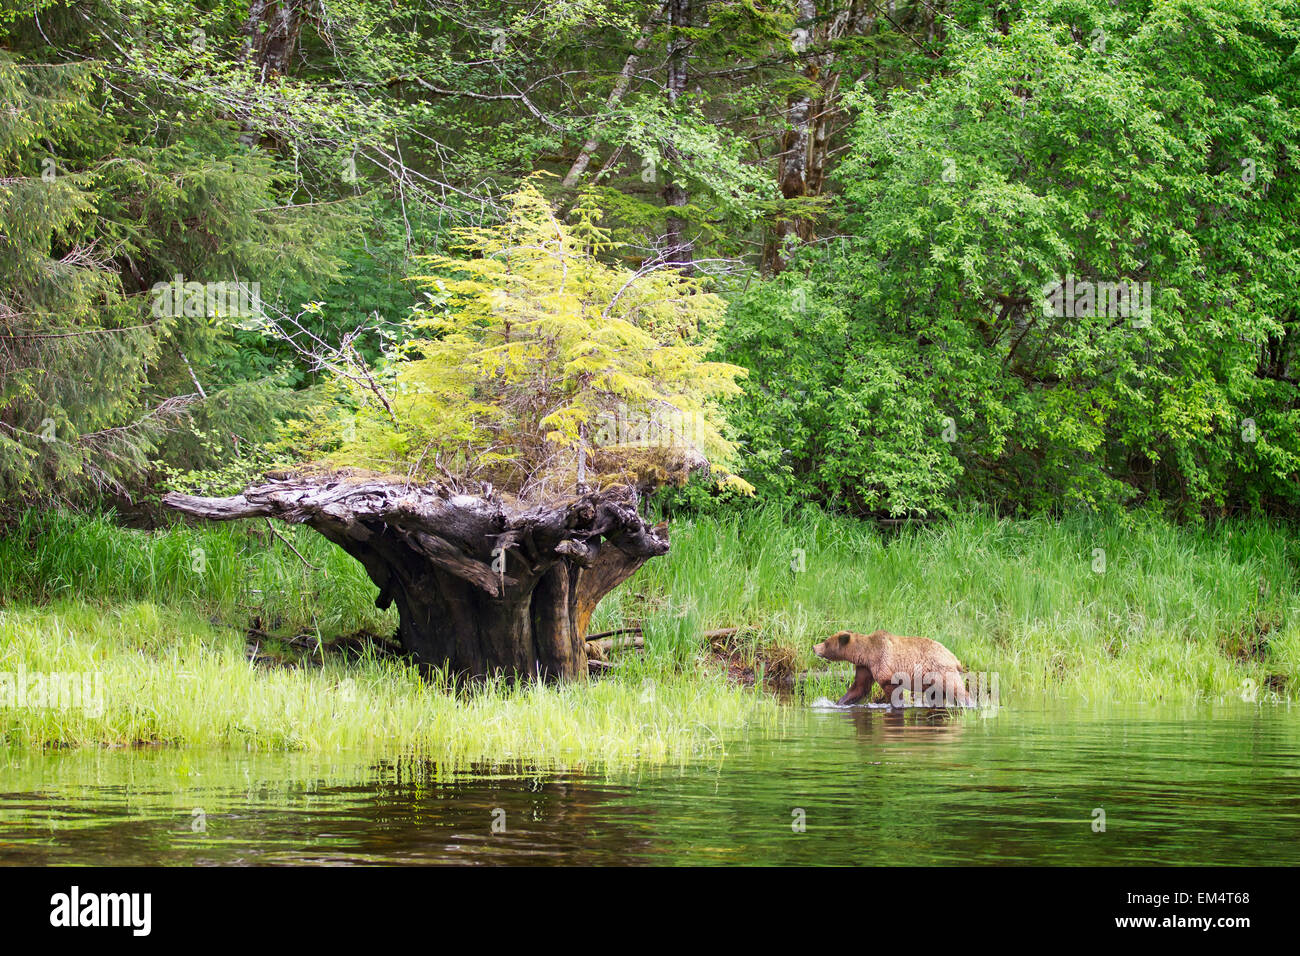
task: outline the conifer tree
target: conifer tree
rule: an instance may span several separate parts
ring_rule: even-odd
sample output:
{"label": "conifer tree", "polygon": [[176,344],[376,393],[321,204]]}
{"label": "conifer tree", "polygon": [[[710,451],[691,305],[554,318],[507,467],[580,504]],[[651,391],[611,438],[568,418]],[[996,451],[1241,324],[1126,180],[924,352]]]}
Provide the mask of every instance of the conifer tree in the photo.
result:
{"label": "conifer tree", "polygon": [[385,471],[462,474],[529,497],[636,478],[650,485],[711,460],[720,469],[735,450],[720,432],[719,398],[739,392],[736,366],[706,360],[708,330],[720,319],[725,303],[695,280],[664,266],[633,271],[610,262],[617,249],[599,224],[600,212],[590,196],[575,208],[573,227],[557,218],[533,178],[505,200],[509,217],[497,226],[462,230],[452,242],[455,254],[427,258],[428,269],[414,278],[428,297],[411,322],[415,337],[397,347],[394,360],[378,377],[390,383],[385,398],[358,376],[340,381],[362,405],[360,415],[341,424],[348,437],[329,461]]}

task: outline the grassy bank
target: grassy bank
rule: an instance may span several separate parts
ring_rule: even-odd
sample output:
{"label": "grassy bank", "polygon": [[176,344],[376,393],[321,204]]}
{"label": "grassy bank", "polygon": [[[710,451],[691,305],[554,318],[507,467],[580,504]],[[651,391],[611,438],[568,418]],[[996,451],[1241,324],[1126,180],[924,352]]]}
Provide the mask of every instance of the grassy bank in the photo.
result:
{"label": "grassy bank", "polygon": [[[1003,703],[1050,697],[1084,702],[1237,699],[1253,685],[1261,699],[1295,696],[1300,662],[1300,543],[1289,529],[1255,521],[1185,528],[1135,515],[1119,523],[1090,519],[1001,521],[974,513],[937,525],[894,531],[810,511],[793,515],[757,509],[723,518],[676,521],[671,555],[652,562],[599,608],[593,631],[640,624],[647,640],[644,656],[625,654],[615,675],[582,687],[550,688],[493,686],[467,695],[426,683],[401,662],[368,652],[356,660],[320,653],[293,667],[248,663],[246,641],[251,621],[266,634],[327,639],[356,632],[391,633],[395,619],[373,607],[374,589],[354,561],[310,531],[285,529],[300,558],[262,525],[181,527],[150,533],[122,529],[108,518],[29,514],[0,541],[0,672],[100,673],[104,690],[104,711],[14,708],[0,712],[4,739],[13,745],[127,745],[144,742],[331,751],[371,746],[410,749],[450,762],[672,762],[720,752],[730,736],[780,720],[778,706],[764,694],[729,684],[700,637],[709,628],[740,627],[735,654],[754,663],[789,658],[797,669],[814,666],[810,644],[843,627],[929,635],[945,641],[971,670],[997,673]],[[840,694],[848,675],[845,668],[799,685],[796,701]]]}
{"label": "grassy bank", "polygon": [[408,751],[453,766],[521,761],[579,766],[589,762],[617,765],[640,761],[663,763],[719,754],[725,734],[733,734],[754,723],[770,724],[778,717],[776,705],[757,694],[740,694],[719,675],[704,677],[666,674],[656,679],[596,683],[590,686],[508,688],[498,683],[467,694],[421,680],[415,669],[397,661],[365,656],[356,662],[330,657],[318,666],[270,667],[253,665],[247,660],[243,635],[234,629],[215,627],[193,611],[164,609],[155,604],[125,602],[108,607],[64,601],[48,608],[0,611],[0,671],[102,675],[102,706],[1,710],[6,741],[19,746],[153,743],[338,752],[372,748]]}
{"label": "grassy bank", "polygon": [[[1296,696],[1300,664],[1300,539],[1292,528],[1256,520],[1183,528],[1153,517],[1000,520],[973,512],[934,526],[882,532],[876,526],[809,511],[794,515],[758,510],[721,519],[699,519],[674,526],[672,554],[650,564],[625,588],[606,599],[603,622],[612,626],[644,616],[650,645],[689,659],[706,627],[747,626],[754,649],[782,644],[797,652],[798,666],[814,666],[810,645],[841,628],[931,636],[947,644],[970,670],[999,673],[1002,696],[1044,696],[1091,700],[1153,701],[1239,696],[1249,680],[1261,695]],[[839,677],[814,691],[842,689]]]}

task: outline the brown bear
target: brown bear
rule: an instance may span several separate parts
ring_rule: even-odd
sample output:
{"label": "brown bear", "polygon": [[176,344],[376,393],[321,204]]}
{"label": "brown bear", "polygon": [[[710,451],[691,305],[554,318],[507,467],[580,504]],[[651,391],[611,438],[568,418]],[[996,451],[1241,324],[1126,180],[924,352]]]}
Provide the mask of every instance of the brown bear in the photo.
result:
{"label": "brown bear", "polygon": [[830,661],[849,661],[855,665],[855,677],[847,692],[837,703],[841,705],[854,703],[867,696],[874,681],[882,687],[885,700],[897,704],[902,698],[895,693],[901,688],[909,689],[917,700],[936,701],[938,706],[973,706],[974,702],[967,691],[960,662],[945,646],[931,639],[912,636],[899,636],[878,630],[868,635],[842,631],[813,647],[817,656]]}

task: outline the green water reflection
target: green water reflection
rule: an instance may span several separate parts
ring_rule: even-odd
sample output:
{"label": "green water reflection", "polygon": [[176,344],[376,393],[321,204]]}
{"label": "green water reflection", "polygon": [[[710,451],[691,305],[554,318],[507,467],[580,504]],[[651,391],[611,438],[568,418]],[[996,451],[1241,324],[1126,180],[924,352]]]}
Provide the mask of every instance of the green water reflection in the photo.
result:
{"label": "green water reflection", "polygon": [[[1081,708],[1004,709],[995,716],[800,710],[779,735],[733,741],[725,758],[705,765],[628,773],[496,771],[456,773],[401,756],[214,753],[162,750],[4,755],[0,761],[0,864],[530,863],[928,864],[932,863],[1153,864],[1300,864],[1300,707],[1206,705],[1182,708],[1141,707],[1112,712]],[[1096,810],[1105,811],[1105,832],[1095,832]]]}

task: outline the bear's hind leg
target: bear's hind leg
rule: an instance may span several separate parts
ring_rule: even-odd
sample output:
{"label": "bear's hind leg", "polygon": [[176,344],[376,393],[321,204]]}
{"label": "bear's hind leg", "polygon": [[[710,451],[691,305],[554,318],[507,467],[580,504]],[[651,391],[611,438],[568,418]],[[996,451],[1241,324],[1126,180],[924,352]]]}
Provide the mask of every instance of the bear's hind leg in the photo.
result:
{"label": "bear's hind leg", "polygon": [[975,702],[969,694],[963,675],[959,672],[948,673],[945,683],[945,695],[944,706],[967,708],[975,706]]}
{"label": "bear's hind leg", "polygon": [[[894,706],[894,695],[900,684],[891,682],[879,683],[881,694],[881,700],[885,703]],[[873,695],[873,702],[876,698]]]}

